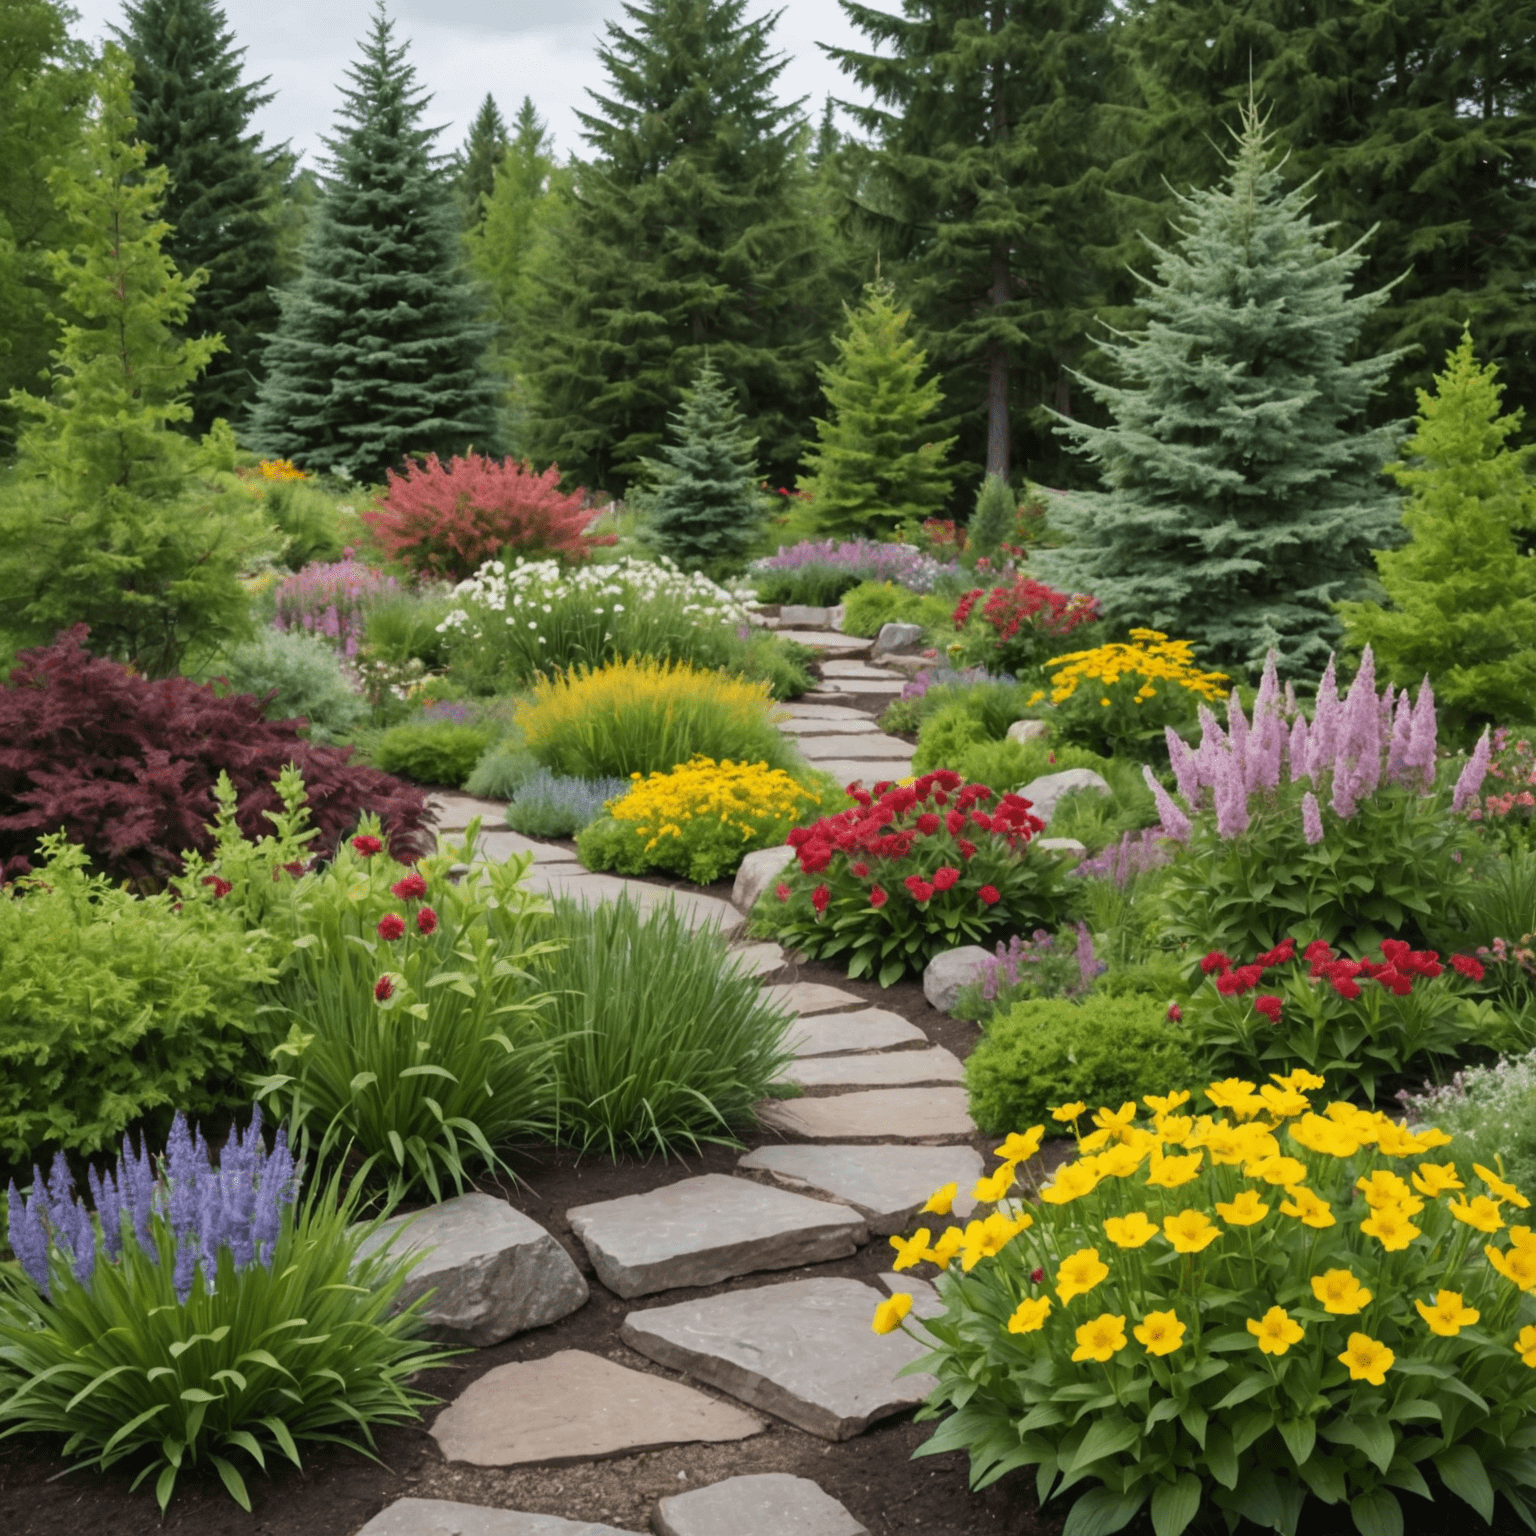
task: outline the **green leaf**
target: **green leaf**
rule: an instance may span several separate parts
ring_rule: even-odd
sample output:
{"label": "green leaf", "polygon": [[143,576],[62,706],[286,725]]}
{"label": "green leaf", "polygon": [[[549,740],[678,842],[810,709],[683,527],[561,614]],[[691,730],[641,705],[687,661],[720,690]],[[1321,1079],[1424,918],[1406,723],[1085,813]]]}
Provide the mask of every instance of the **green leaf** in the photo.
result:
{"label": "green leaf", "polygon": [[1495,1496],[1482,1460],[1471,1446],[1464,1443],[1450,1447],[1431,1458],[1447,1488],[1478,1511],[1486,1522],[1491,1523],[1494,1511]]}
{"label": "green leaf", "polygon": [[1382,1418],[1362,1417],[1347,1420],[1329,1427],[1325,1432],[1328,1440],[1356,1446],[1384,1473],[1391,1464],[1397,1448],[1396,1436],[1388,1421]]}
{"label": "green leaf", "polygon": [[1207,1434],[1205,1449],[1207,1464],[1213,1477],[1229,1490],[1236,1487],[1239,1475],[1236,1455],[1230,1431],[1224,1425],[1216,1424],[1210,1427]]}
{"label": "green leaf", "polygon": [[161,1472],[156,1484],[155,1494],[163,1517],[173,1491],[177,1475],[177,1468],[173,1465],[167,1465]]}
{"label": "green leaf", "polygon": [[1253,1374],[1247,1376],[1235,1386],[1218,1402],[1211,1407],[1210,1412],[1219,1413],[1267,1390],[1272,1384],[1268,1374],[1256,1370]]}
{"label": "green leaf", "polygon": [[1379,1487],[1354,1499],[1350,1503],[1351,1516],[1359,1536],[1402,1536],[1404,1525],[1401,1507],[1395,1495],[1387,1489]]}
{"label": "green leaf", "polygon": [[140,1414],[116,1430],[103,1446],[102,1450],[103,1456],[109,1452],[124,1439],[132,1435],[134,1431],[162,1412],[169,1405],[160,1403]]}
{"label": "green leaf", "polygon": [[227,1441],[247,1451],[261,1468],[265,1469],[264,1455],[260,1444],[252,1434],[242,1429],[236,1429],[228,1432],[226,1436]]}
{"label": "green leaf", "polygon": [[1069,1465],[1064,1465],[1063,1471],[1080,1471],[1101,1459],[1127,1449],[1141,1439],[1142,1427],[1116,1415],[1098,1419],[1092,1425]]}
{"label": "green leaf", "polygon": [[1280,1420],[1277,1427],[1295,1463],[1299,1467],[1306,1463],[1314,1448],[1316,1437],[1316,1424],[1314,1419],[1307,1417]]}
{"label": "green leaf", "polygon": [[1145,1501],[1145,1490],[1117,1493],[1101,1485],[1083,1494],[1071,1508],[1061,1536],[1113,1536],[1132,1520]]}
{"label": "green leaf", "polygon": [[1150,1509],[1155,1536],[1179,1536],[1194,1519],[1201,1503],[1201,1486],[1199,1478],[1194,1473],[1186,1472],[1179,1476],[1176,1482],[1159,1484],[1152,1494]]}
{"label": "green leaf", "polygon": [[244,1482],[239,1473],[231,1463],[216,1454],[209,1456],[226,1488],[236,1501],[247,1513],[251,1512],[251,1504]]}

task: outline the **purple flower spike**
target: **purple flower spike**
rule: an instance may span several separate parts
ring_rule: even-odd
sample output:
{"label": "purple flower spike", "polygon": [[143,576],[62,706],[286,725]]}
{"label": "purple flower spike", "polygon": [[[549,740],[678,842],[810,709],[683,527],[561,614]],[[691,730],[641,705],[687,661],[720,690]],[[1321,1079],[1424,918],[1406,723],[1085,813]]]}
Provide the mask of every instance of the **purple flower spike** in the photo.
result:
{"label": "purple flower spike", "polygon": [[1180,795],[1192,810],[1199,808],[1201,795],[1201,779],[1196,755],[1182,738],[1170,727],[1165,727],[1165,736],[1171,764]]}
{"label": "purple flower spike", "polygon": [[1304,715],[1298,713],[1291,730],[1288,752],[1290,781],[1294,783],[1308,776],[1309,748],[1309,737],[1307,721]]}
{"label": "purple flower spike", "polygon": [[1331,654],[1329,661],[1319,685],[1313,721],[1309,737],[1307,775],[1315,785],[1321,783],[1321,775],[1334,767],[1340,721],[1341,705],[1337,694],[1335,660]]}
{"label": "purple flower spike", "polygon": [[1188,842],[1192,829],[1190,821],[1154,775],[1150,766],[1143,765],[1143,776],[1154,798],[1160,819],[1162,832],[1166,836],[1180,842]]}
{"label": "purple flower spike", "polygon": [[1219,776],[1214,787],[1214,798],[1218,834],[1225,839],[1233,838],[1246,831],[1249,825],[1248,796],[1241,769],[1236,759],[1231,754],[1223,754],[1220,760]]}
{"label": "purple flower spike", "polygon": [[153,1262],[158,1263],[158,1247],[152,1235],[151,1220],[155,1206],[155,1187],[153,1163],[147,1151],[136,1153],[125,1134],[119,1166],[118,1180],[121,1198],[129,1212],[138,1246]]}
{"label": "purple flower spike", "polygon": [[1309,846],[1315,846],[1323,840],[1324,830],[1319,804],[1314,793],[1308,791],[1303,795],[1302,804],[1303,827],[1305,839]]}
{"label": "purple flower spike", "polygon": [[1489,733],[1486,727],[1470,758],[1459,776],[1453,792],[1452,811],[1460,814],[1476,799],[1480,792],[1488,769],[1491,752]]}
{"label": "purple flower spike", "polygon": [[1437,750],[1437,718],[1432,687],[1427,675],[1423,680],[1414,706],[1409,744],[1404,761],[1405,779],[1415,772],[1418,774],[1423,793],[1429,793],[1434,787]]}
{"label": "purple flower spike", "polygon": [[99,1218],[102,1242],[108,1259],[116,1263],[122,1248],[122,1208],[116,1182],[110,1170],[99,1176],[93,1166],[88,1171],[88,1182]]}
{"label": "purple flower spike", "polygon": [[7,1241],[25,1272],[46,1298],[50,1296],[49,1281],[49,1238],[41,1213],[41,1199],[36,1192],[41,1182],[35,1175],[33,1195],[24,1202],[13,1179],[9,1183],[7,1194],[8,1210]]}
{"label": "purple flower spike", "polygon": [[1386,783],[1395,784],[1402,780],[1406,770],[1412,731],[1412,705],[1408,692],[1405,688],[1397,696],[1388,751],[1388,758],[1385,776]]}
{"label": "purple flower spike", "polygon": [[[179,1241],[190,1237],[196,1225],[197,1209],[197,1162],[193,1139],[183,1113],[177,1112],[166,1144],[165,1171],[169,1188],[168,1215],[172,1229]],[[203,1167],[208,1166],[204,1157]]]}

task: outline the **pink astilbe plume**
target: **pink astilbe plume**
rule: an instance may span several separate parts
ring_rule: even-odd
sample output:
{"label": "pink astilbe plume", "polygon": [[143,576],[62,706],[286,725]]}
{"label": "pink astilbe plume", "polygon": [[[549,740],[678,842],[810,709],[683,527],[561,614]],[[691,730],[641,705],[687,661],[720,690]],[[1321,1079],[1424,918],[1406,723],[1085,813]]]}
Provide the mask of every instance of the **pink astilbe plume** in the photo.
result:
{"label": "pink astilbe plume", "polygon": [[1170,727],[1165,727],[1165,735],[1171,766],[1174,773],[1179,792],[1191,809],[1198,809],[1201,797],[1201,778],[1196,755],[1184,740]]}
{"label": "pink astilbe plume", "polygon": [[1248,795],[1240,763],[1230,752],[1222,755],[1215,784],[1213,788],[1218,834],[1224,838],[1239,836],[1249,826]]}
{"label": "pink astilbe plume", "polygon": [[1453,792],[1452,811],[1462,813],[1478,796],[1487,773],[1491,754],[1489,731],[1486,727],[1470,758],[1459,776]]}
{"label": "pink astilbe plume", "polygon": [[1308,791],[1303,796],[1302,809],[1304,836],[1309,846],[1315,846],[1323,840],[1324,830],[1319,803],[1312,792]]}
{"label": "pink astilbe plume", "polygon": [[1404,689],[1397,696],[1391,731],[1385,775],[1386,782],[1394,784],[1402,780],[1406,767],[1412,732],[1413,710],[1408,690]]}
{"label": "pink astilbe plume", "polygon": [[1335,787],[1334,795],[1335,809],[1339,808],[1340,792],[1337,783],[1342,778],[1348,779],[1345,795],[1352,804],[1375,790],[1379,782],[1381,749],[1381,710],[1375,690],[1374,659],[1371,646],[1364,647],[1360,666],[1344,703],[1334,761]]}
{"label": "pink astilbe plume", "polygon": [[1307,776],[1308,770],[1309,738],[1308,725],[1305,716],[1297,713],[1291,731],[1288,750],[1290,782],[1294,783]]}
{"label": "pink astilbe plume", "polygon": [[1428,793],[1434,786],[1437,749],[1437,720],[1433,692],[1429,678],[1425,675],[1414,705],[1409,743],[1404,758],[1404,775],[1407,782],[1415,772],[1419,777],[1422,792]]}
{"label": "pink astilbe plume", "polygon": [[1319,782],[1321,775],[1333,767],[1339,732],[1341,705],[1337,692],[1335,658],[1331,656],[1319,685],[1309,739],[1307,766],[1307,775],[1315,784]]}
{"label": "pink astilbe plume", "polygon": [[1155,776],[1150,766],[1143,765],[1143,778],[1153,796],[1160,819],[1163,833],[1176,841],[1187,842],[1192,830],[1190,821]]}

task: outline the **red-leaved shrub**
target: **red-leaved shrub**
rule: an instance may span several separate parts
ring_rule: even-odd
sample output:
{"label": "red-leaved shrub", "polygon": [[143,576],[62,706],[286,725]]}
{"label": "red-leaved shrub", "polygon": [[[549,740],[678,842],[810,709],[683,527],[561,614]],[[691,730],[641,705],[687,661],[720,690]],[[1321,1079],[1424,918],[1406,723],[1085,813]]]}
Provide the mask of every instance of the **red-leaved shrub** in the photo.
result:
{"label": "red-leaved shrub", "polygon": [[180,869],[182,850],[211,851],[207,828],[216,811],[213,788],[222,769],[237,789],[237,825],[252,839],[271,830],[263,812],[282,808],[272,783],[286,763],[293,762],[304,777],[317,852],[330,852],[366,810],[379,813],[396,859],[410,863],[427,851],[431,838],[425,795],[385,773],[349,763],[351,749],[315,745],[297,735],[302,722],[263,719],[264,700],[250,695],[218,696],[211,688],[181,677],[147,680],[117,662],[93,656],[84,648],[85,626],[61,633],[52,646],[23,652],[0,695],[0,869],[10,876],[25,871],[40,835],[62,829],[86,849],[94,866],[111,877],[158,885]]}
{"label": "red-leaved shrub", "polygon": [[584,561],[596,545],[614,543],[613,538],[593,539],[584,532],[593,514],[583,506],[582,492],[561,493],[557,466],[535,475],[529,463],[472,454],[453,458],[446,468],[434,454],[409,463],[404,476],[389,470],[389,491],[362,519],[386,556],[419,574],[458,581],[470,576],[484,563],[508,553]]}

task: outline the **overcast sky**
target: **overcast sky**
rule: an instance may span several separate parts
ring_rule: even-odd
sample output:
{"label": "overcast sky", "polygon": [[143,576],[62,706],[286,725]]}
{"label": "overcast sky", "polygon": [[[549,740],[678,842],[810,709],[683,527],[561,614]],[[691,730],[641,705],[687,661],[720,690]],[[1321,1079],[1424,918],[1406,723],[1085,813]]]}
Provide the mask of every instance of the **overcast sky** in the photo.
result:
{"label": "overcast sky", "polygon": [[[440,148],[456,147],[484,96],[490,91],[509,120],[527,94],[550,125],[562,154],[583,149],[574,110],[589,105],[584,89],[606,84],[594,51],[606,19],[623,20],[622,0],[389,0],[398,33],[408,37],[417,74],[434,98],[430,121],[446,125]],[[372,13],[372,0],[224,0],[224,10],[245,54],[249,77],[268,75],[276,97],[255,122],[271,143],[287,139],[313,165],[322,134],[330,132],[338,99],[337,86]],[[774,38],[791,62],[780,78],[780,90],[787,98],[810,97],[807,108],[816,117],[827,93],[849,98],[856,92],[815,44],[862,45],[834,0],[749,0],[748,16],[783,10]],[[70,0],[80,17],[76,31],[93,40],[103,40],[122,15],[121,0]]]}

